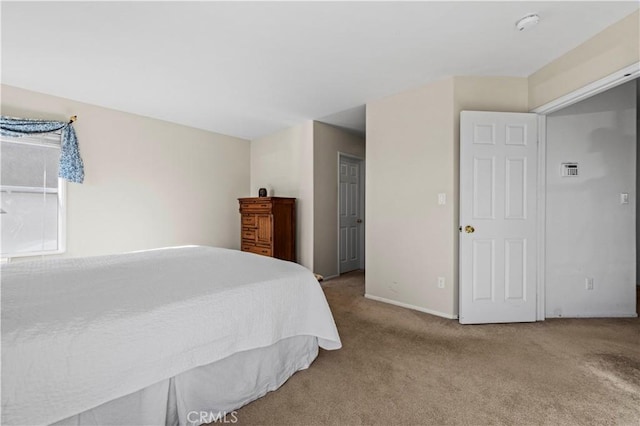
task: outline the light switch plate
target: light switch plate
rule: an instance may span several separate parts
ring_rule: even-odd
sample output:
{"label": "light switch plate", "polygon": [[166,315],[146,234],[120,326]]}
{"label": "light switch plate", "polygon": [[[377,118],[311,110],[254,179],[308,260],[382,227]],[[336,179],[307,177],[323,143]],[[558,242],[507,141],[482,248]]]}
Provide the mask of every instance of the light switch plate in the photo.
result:
{"label": "light switch plate", "polygon": [[438,205],[445,205],[446,203],[446,193],[439,193],[438,196]]}
{"label": "light switch plate", "polygon": [[594,288],[594,279],[592,278],[589,277],[585,278],[585,288],[588,290],[593,290]]}
{"label": "light switch plate", "polygon": [[629,204],[629,194],[627,193],[621,193],[620,196],[620,204]]}

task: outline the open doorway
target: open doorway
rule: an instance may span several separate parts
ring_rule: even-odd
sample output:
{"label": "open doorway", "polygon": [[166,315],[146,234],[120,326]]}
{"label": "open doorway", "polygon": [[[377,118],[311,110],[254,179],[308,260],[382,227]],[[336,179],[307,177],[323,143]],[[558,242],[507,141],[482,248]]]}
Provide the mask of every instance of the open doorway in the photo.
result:
{"label": "open doorway", "polygon": [[637,82],[633,80],[620,85],[549,114],[546,118],[546,172],[545,317],[620,317],[636,315],[637,283],[637,232],[632,231],[638,222],[636,205],[637,185]]}

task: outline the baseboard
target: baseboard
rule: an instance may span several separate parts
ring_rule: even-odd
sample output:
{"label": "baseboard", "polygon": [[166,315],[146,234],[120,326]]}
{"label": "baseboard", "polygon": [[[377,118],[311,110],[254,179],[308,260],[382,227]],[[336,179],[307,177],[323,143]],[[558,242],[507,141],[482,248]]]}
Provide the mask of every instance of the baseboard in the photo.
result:
{"label": "baseboard", "polygon": [[589,313],[587,314],[568,314],[559,316],[545,315],[545,319],[571,318],[578,318],[582,319],[595,318],[634,318],[638,317],[638,313],[630,313],[626,314],[622,313]]}
{"label": "baseboard", "polygon": [[389,304],[395,305],[401,307],[418,311],[437,316],[449,319],[458,319],[458,316],[444,313],[437,311],[421,307],[392,300],[368,294],[365,293],[365,298]]}
{"label": "baseboard", "polygon": [[324,281],[330,280],[336,278],[340,276],[341,275],[330,275],[332,276],[328,276],[324,277]]}

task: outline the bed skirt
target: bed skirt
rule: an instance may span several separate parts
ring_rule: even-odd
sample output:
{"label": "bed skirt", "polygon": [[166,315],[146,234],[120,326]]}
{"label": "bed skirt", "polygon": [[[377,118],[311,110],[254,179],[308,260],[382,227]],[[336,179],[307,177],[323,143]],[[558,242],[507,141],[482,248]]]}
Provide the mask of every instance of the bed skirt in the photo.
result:
{"label": "bed skirt", "polygon": [[237,353],[219,361],[187,371],[138,391],[55,423],[54,426],[71,425],[190,425],[199,425],[204,423],[219,422],[235,423],[239,415],[234,410],[278,388],[297,371],[308,368],[318,354],[318,344],[316,336],[296,336],[281,340],[270,346]]}

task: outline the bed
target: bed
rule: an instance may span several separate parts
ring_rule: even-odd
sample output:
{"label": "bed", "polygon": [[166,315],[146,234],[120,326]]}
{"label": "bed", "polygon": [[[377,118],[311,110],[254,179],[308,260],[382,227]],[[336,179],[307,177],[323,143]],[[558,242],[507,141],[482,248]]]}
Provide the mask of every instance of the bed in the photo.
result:
{"label": "bed", "polygon": [[319,347],[329,350],[339,349],[341,344],[331,313],[321,288],[311,272],[297,264],[234,250],[196,246],[162,249],[117,255],[29,262],[2,265],[2,424],[201,424],[234,414],[234,410],[278,387],[295,372],[308,367],[317,355]]}

